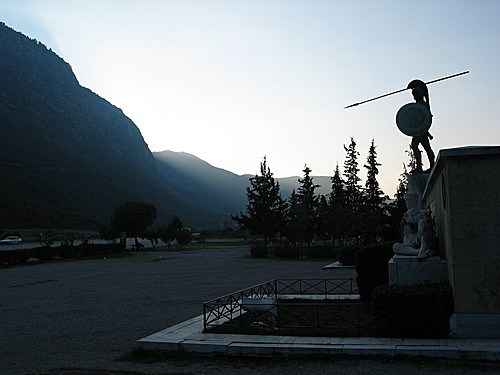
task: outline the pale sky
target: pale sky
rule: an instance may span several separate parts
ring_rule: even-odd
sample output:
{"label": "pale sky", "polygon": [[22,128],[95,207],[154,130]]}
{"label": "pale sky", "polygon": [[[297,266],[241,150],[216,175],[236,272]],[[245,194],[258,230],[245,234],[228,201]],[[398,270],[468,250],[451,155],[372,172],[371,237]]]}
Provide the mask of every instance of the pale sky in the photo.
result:
{"label": "pale sky", "polygon": [[360,176],[364,185],[366,177],[365,163],[371,140],[375,138],[380,166],[379,182],[385,193],[393,196],[410,141],[395,125],[395,116],[400,106],[413,101],[409,91],[349,109],[342,109],[347,105],[403,88],[413,79],[427,81],[468,70],[469,74],[428,86],[434,122],[430,130],[434,137],[431,144],[436,154],[440,149],[470,145],[500,145],[499,111],[500,101],[500,0],[375,1],[315,0],[0,0],[0,20],[16,30],[45,44],[70,64],[81,85],[90,89],[119,108],[134,121],[152,151],[170,150],[191,153],[215,166],[239,174],[257,174],[264,154],[275,177],[300,176],[306,163],[315,175],[332,176],[337,163],[342,167],[346,154],[343,148],[354,137],[359,153]]}

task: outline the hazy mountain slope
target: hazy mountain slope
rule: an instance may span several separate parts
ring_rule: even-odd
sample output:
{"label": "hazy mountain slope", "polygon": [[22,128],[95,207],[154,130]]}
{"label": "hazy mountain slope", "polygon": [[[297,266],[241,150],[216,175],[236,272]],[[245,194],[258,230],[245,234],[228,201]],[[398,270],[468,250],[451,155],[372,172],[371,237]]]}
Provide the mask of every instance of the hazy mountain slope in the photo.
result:
{"label": "hazy mountain slope", "polygon": [[157,169],[157,163],[135,124],[119,109],[89,90],[80,86],[69,65],[42,44],[0,24],[0,171],[3,175],[0,190],[0,227],[15,226],[79,226],[107,222],[115,207],[127,200],[151,201],[157,206],[161,219],[167,221],[173,213],[197,225],[205,224],[216,219],[212,211],[195,207],[183,193],[177,191]]}
{"label": "hazy mountain slope", "polygon": [[[156,206],[160,215],[156,225],[165,224],[175,213],[186,225],[213,228],[225,223],[231,223],[230,215],[244,211],[247,203],[246,188],[249,184],[249,175],[242,176],[217,168],[190,154],[168,151],[152,154],[136,125],[118,108],[88,89],[81,87],[69,64],[43,45],[0,23],[0,170],[2,181],[0,185],[0,227],[94,227],[107,222],[114,209],[127,200],[153,202]],[[288,198],[293,188],[298,188],[297,176],[280,180],[283,198]],[[314,181],[329,188],[329,180],[325,185],[320,176]]]}
{"label": "hazy mountain slope", "polygon": [[[186,194],[192,194],[197,196],[197,200],[203,205],[203,200],[209,197],[219,204],[221,208],[228,209],[233,213],[239,213],[239,211],[244,211],[247,203],[246,192],[246,187],[249,186],[249,179],[252,175],[246,175],[240,176],[222,169],[213,166],[191,154],[182,152],[162,151],[153,154],[161,165],[166,176],[171,176],[170,182],[176,185],[185,187]],[[291,194],[293,190],[297,191],[299,184],[297,175],[293,177],[278,178],[274,179],[279,182],[281,193],[283,198],[288,198]],[[328,176],[314,176],[313,178],[315,183],[322,186],[315,191],[319,194],[328,194],[331,189],[331,178]]]}
{"label": "hazy mountain slope", "polygon": [[200,207],[208,207],[212,206],[222,214],[226,213],[235,214],[244,209],[246,205],[246,188],[249,184],[248,176],[239,176],[231,172],[215,167],[191,154],[180,152],[164,151],[154,153],[162,172],[169,182],[177,186],[194,202]]}

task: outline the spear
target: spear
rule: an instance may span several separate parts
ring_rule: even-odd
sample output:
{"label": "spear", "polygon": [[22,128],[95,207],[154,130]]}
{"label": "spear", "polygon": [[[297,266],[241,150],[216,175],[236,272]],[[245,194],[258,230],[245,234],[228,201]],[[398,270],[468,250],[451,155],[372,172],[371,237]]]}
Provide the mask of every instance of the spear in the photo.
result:
{"label": "spear", "polygon": [[[408,87],[395,91],[376,97],[357,103],[352,104],[345,107],[343,108],[345,109],[353,107],[372,101],[385,97],[398,93],[408,90],[409,89]],[[463,72],[444,77],[440,78],[427,82],[425,82],[426,85],[430,84],[448,79],[463,75],[469,73],[469,71],[465,71]]]}

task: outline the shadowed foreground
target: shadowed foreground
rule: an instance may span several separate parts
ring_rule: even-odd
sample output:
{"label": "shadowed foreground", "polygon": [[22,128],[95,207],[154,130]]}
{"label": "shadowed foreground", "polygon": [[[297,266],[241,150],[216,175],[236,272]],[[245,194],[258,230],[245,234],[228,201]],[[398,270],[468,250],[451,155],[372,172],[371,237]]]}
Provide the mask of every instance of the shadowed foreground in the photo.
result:
{"label": "shadowed foreground", "polygon": [[160,330],[201,314],[204,301],[275,278],[302,278],[353,277],[353,270],[325,271],[321,269],[328,261],[275,260],[250,258],[246,248],[230,248],[179,252],[141,253],[111,258],[47,263],[0,269],[0,374],[70,375],[207,374],[274,374],[278,371],[289,374],[321,374],[329,372],[340,374],[375,374],[386,373],[425,374],[429,373],[452,374],[494,374],[500,371],[499,364],[462,363],[457,361],[410,360],[406,361],[351,359],[306,359],[297,360],[250,358],[224,358],[158,355],[142,353],[133,350],[135,341]]}

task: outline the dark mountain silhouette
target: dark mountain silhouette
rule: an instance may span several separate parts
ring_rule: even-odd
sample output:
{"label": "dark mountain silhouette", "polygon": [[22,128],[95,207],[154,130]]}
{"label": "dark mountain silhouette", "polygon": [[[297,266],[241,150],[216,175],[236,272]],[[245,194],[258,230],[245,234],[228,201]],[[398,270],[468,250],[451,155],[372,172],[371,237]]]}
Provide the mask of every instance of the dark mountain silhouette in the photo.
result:
{"label": "dark mountain silhouette", "polygon": [[213,225],[230,217],[206,196],[208,203],[200,207],[186,194],[186,190],[177,188],[173,182],[180,181],[182,176],[171,175],[160,169],[136,125],[117,108],[91,91],[80,86],[69,65],[41,43],[31,39],[1,23],[0,29],[0,168],[2,179],[0,190],[0,227],[23,226],[94,226],[107,222],[115,207],[128,200],[153,202],[158,208],[160,219],[166,222],[174,213],[192,225]]}
{"label": "dark mountain silhouette", "polygon": [[[175,214],[187,225],[213,228],[230,221],[230,216],[246,208],[246,188],[250,176],[240,176],[213,166],[190,154],[170,152],[151,153],[138,128],[121,110],[88,89],[80,86],[69,64],[39,42],[23,35],[0,22],[0,170],[2,181],[0,185],[0,227],[95,227],[108,222],[115,208],[129,200],[155,203],[159,213],[158,224],[165,224]],[[297,178],[284,179],[282,187],[284,197],[288,197],[292,189],[298,187]]]}

